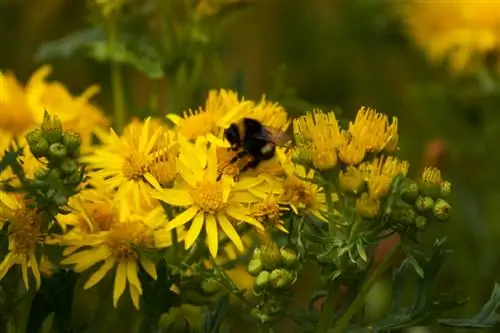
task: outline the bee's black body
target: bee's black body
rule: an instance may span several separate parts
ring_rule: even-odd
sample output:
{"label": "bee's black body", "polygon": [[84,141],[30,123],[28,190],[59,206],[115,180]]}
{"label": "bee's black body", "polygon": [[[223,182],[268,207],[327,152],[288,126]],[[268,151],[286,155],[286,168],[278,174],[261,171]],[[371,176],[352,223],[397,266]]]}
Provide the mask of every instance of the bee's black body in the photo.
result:
{"label": "bee's black body", "polygon": [[231,159],[230,163],[234,163],[238,160],[248,155],[251,159],[239,172],[243,172],[249,169],[255,168],[263,161],[269,160],[274,157],[276,150],[276,145],[272,140],[272,136],[265,126],[255,119],[247,118],[243,118],[241,122],[237,124],[235,123],[224,131],[224,135],[231,145],[231,149],[235,151],[239,151],[238,154]]}

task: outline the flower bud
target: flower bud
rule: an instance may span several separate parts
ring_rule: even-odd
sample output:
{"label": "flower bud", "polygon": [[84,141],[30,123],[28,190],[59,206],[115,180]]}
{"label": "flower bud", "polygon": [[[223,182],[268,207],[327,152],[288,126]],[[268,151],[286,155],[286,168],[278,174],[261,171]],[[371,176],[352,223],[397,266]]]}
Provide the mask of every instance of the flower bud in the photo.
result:
{"label": "flower bud", "polygon": [[52,181],[60,181],[61,177],[62,179],[60,171],[56,169],[51,169],[48,173],[47,178],[51,180]]}
{"label": "flower bud", "polygon": [[429,211],[433,208],[434,204],[434,200],[432,198],[428,197],[424,197],[420,196],[421,197],[418,197],[415,203],[415,207],[419,213],[425,213]]}
{"label": "flower bud", "polygon": [[401,193],[401,196],[404,201],[408,203],[414,203],[418,197],[419,193],[419,187],[417,183],[413,181],[407,181],[404,186]]}
{"label": "flower bud", "polygon": [[208,294],[214,294],[221,289],[221,285],[220,282],[213,278],[207,278],[209,279],[204,279],[201,284],[201,287],[204,292]]}
{"label": "flower bud", "polygon": [[424,230],[426,228],[427,224],[427,218],[423,216],[417,216],[417,218],[415,220],[415,226],[420,230]]}
{"label": "flower bud", "polygon": [[251,258],[259,260],[261,259],[261,251],[259,247],[254,248],[253,257]]}
{"label": "flower bud", "polygon": [[254,283],[257,288],[260,289],[264,289],[268,286],[270,285],[270,281],[271,273],[268,272],[270,271],[261,271],[257,276]]}
{"label": "flower bud", "polygon": [[76,162],[74,160],[67,158],[65,158],[61,164],[60,167],[61,170],[64,174],[69,175],[74,173],[78,170],[78,166]]}
{"label": "flower bud", "polygon": [[63,144],[59,143],[54,143],[50,145],[49,150],[49,157],[55,160],[60,160],[66,157],[67,152],[66,149]]}
{"label": "flower bud", "polygon": [[56,195],[55,197],[54,195],[53,202],[56,203],[58,206],[62,206],[67,204],[68,202],[68,198],[66,196],[60,195]]}
{"label": "flower bud", "polygon": [[277,244],[275,242],[260,246],[260,255],[263,268],[267,270],[271,270],[279,266],[281,262],[281,256],[279,248]]}
{"label": "flower bud", "polygon": [[291,273],[287,270],[283,268],[277,268],[272,271],[270,275],[270,279],[272,287],[276,289],[286,288],[291,286],[292,285],[294,281],[294,277],[292,273]]}
{"label": "flower bud", "polygon": [[362,217],[367,219],[373,218],[377,216],[380,210],[380,202],[378,199],[372,198],[366,193],[363,193],[360,198],[357,199],[355,209],[357,214]]}
{"label": "flower bud", "polygon": [[297,264],[298,260],[298,258],[297,254],[293,251],[289,249],[285,248],[282,247],[280,250],[281,257],[284,264],[288,267],[293,267]]}
{"label": "flower bud", "polygon": [[444,200],[442,199],[438,199],[435,203],[433,208],[432,211],[433,216],[440,222],[444,222],[449,219],[450,215],[451,217],[451,212],[452,208],[450,204]]}
{"label": "flower bud", "polygon": [[341,189],[346,192],[350,192],[356,194],[361,188],[364,183],[363,175],[360,170],[352,166],[348,166],[345,172],[340,172],[338,176],[339,184]]}
{"label": "flower bud", "polygon": [[77,168],[74,172],[66,176],[65,181],[70,184],[76,184],[82,181],[82,170],[81,168]]}
{"label": "flower bud", "polygon": [[42,132],[40,129],[36,129],[25,135],[28,145],[31,147],[35,145],[41,138],[42,140]]}
{"label": "flower bud", "polygon": [[446,181],[441,184],[440,194],[442,198],[444,198],[448,197],[451,193],[451,183],[448,181]]}
{"label": "flower bud", "polygon": [[41,180],[47,178],[48,174],[49,176],[49,169],[45,169],[41,168],[42,169],[38,169],[35,173],[35,178]]}
{"label": "flower bud", "polygon": [[43,138],[40,139],[40,140],[32,145],[30,145],[30,149],[33,155],[34,156],[38,158],[41,157],[45,157],[47,154],[49,149],[49,145],[47,141]]}
{"label": "flower bud", "polygon": [[429,197],[432,199],[436,199],[440,197],[441,190],[441,186],[436,184],[431,183],[421,182],[419,186],[419,188],[421,195],[425,197]]}
{"label": "flower bud", "polygon": [[72,156],[77,155],[78,152],[80,147],[81,141],[80,135],[77,133],[73,131],[67,131],[63,133],[63,143],[65,147],[69,154],[74,155]]}
{"label": "flower bud", "polygon": [[46,110],[45,112],[43,121],[41,127],[44,137],[50,144],[62,141],[62,126],[60,121],[57,116],[50,116]]}
{"label": "flower bud", "polygon": [[391,212],[390,216],[392,220],[398,223],[407,224],[413,224],[418,215],[415,211],[412,206],[403,201],[400,201],[396,202]]}
{"label": "flower bud", "polygon": [[260,259],[253,259],[249,262],[247,270],[250,274],[256,276],[262,271],[263,267],[262,268],[262,263]]}

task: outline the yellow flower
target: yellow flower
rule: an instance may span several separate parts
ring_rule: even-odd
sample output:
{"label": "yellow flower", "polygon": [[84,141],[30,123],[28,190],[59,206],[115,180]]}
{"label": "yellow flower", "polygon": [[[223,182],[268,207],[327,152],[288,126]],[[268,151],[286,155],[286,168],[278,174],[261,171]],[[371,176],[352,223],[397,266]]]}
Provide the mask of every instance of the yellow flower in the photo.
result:
{"label": "yellow flower", "polygon": [[364,163],[360,168],[367,182],[369,195],[373,198],[379,198],[388,194],[390,187],[395,176],[400,173],[406,176],[409,166],[408,162],[399,160],[393,156],[383,157],[383,156],[375,159],[371,162]]}
{"label": "yellow flower", "polygon": [[357,168],[349,165],[345,171],[340,171],[338,177],[340,188],[344,191],[351,192],[356,194],[359,189],[363,185],[364,181],[362,172]]}
{"label": "yellow flower", "polygon": [[171,189],[162,189],[154,193],[154,197],[173,206],[185,207],[184,211],[172,219],[167,226],[168,231],[191,222],[185,241],[185,247],[190,248],[195,242],[204,227],[207,241],[210,252],[213,257],[217,257],[219,238],[219,227],[240,250],[244,247],[235,227],[238,222],[245,222],[254,226],[258,229],[263,229],[262,225],[251,216],[250,210],[242,205],[233,194],[238,189],[239,183],[235,183],[230,177],[224,176],[218,182],[216,145],[211,144],[207,146],[207,142],[200,137],[195,144],[180,141],[180,154],[177,163],[178,173],[182,177],[182,181],[178,183]]}
{"label": "yellow flower", "polygon": [[348,132],[351,138],[366,149],[367,152],[380,152],[384,150],[391,152],[397,149],[398,135],[398,122],[396,117],[393,117],[391,124],[386,115],[381,114],[370,108],[361,107],[356,116],[354,122],[350,122]]}
{"label": "yellow flower", "polygon": [[500,23],[500,4],[496,1],[442,1],[434,2],[413,0],[401,2],[401,14],[407,25],[409,34],[413,39],[424,51],[431,62],[439,63],[445,60],[454,73],[459,73],[485,62],[489,54],[498,53],[500,46],[500,40],[498,32],[498,27]]}
{"label": "yellow flower", "polygon": [[337,161],[338,148],[344,143],[345,139],[341,132],[338,122],[333,112],[325,113],[320,110],[316,109],[310,112],[305,115],[298,118],[293,121],[294,133],[297,139],[303,143],[310,142],[310,153],[314,166],[319,169],[328,169],[334,167]]}
{"label": "yellow flower", "polygon": [[246,116],[257,120],[263,124],[264,126],[277,132],[276,134],[286,131],[290,123],[288,119],[288,115],[286,111],[282,106],[277,103],[268,101],[266,99],[263,95],[261,102],[252,107],[249,112]]}
{"label": "yellow flower", "polygon": [[[134,199],[134,204],[139,205],[143,202],[149,203],[150,199],[150,192],[152,187],[160,188],[160,184],[152,173],[151,167],[155,161],[161,160],[161,154],[167,154],[170,144],[167,133],[160,127],[153,132],[150,128],[150,117],[143,123],[131,123],[124,129],[124,133],[120,138],[111,128],[109,137],[105,139],[104,145],[96,149],[92,155],[84,156],[81,160],[90,164],[90,168],[96,170],[95,173],[106,178],[106,186],[109,188],[117,188],[116,200],[120,200],[124,197],[131,195]],[[163,148],[158,147],[158,143],[163,143]],[[155,174],[158,176],[158,170],[154,170]]]}
{"label": "yellow flower", "polygon": [[28,269],[31,269],[34,276],[37,290],[40,286],[41,280],[39,266],[36,256],[36,253],[43,239],[43,236],[40,229],[40,217],[34,210],[30,209],[21,196],[9,194],[0,196],[0,220],[7,220],[8,228],[8,252],[0,264],[0,279],[2,279],[14,265],[21,265],[22,279],[27,290],[29,286]]}
{"label": "yellow flower", "polygon": [[24,88],[20,85],[15,76],[9,73],[4,73],[0,72],[0,137],[5,140],[0,149],[4,150],[13,138],[21,136],[25,134],[34,127],[37,123],[32,111],[29,107],[26,100]]}
{"label": "yellow flower", "polygon": [[223,141],[222,136],[223,130],[228,127],[232,123],[242,118],[248,111],[252,104],[250,101],[239,101],[237,94],[231,91],[219,90],[221,91],[211,90],[205,104],[205,108],[195,111],[189,110],[188,112],[184,112],[183,117],[173,114],[167,115],[167,118],[173,122],[176,126],[178,133],[189,140],[195,141],[199,137],[204,137],[209,141],[223,147],[230,147],[227,143]]}
{"label": "yellow flower", "polygon": [[380,199],[370,197],[367,193],[363,193],[356,201],[356,205],[355,207],[356,213],[365,218],[375,218],[378,214],[380,210]]}
{"label": "yellow flower", "polygon": [[341,161],[345,164],[350,165],[356,165],[362,162],[365,156],[366,152],[365,146],[355,139],[351,139],[340,146],[339,151],[339,157]]}
{"label": "yellow flower", "polygon": [[73,270],[78,273],[85,271],[100,263],[100,267],[91,275],[84,285],[83,289],[89,289],[98,283],[116,267],[113,295],[113,304],[115,308],[120,298],[125,290],[128,282],[129,291],[134,305],[139,310],[139,299],[142,294],[142,287],[138,277],[139,264],[152,279],[157,279],[155,263],[145,255],[145,251],[153,251],[170,246],[172,241],[167,232],[163,229],[167,222],[163,209],[159,206],[149,210],[132,210],[126,197],[112,211],[115,215],[108,215],[112,212],[107,211],[105,215],[99,215],[100,210],[88,211],[89,206],[75,213],[88,223],[88,230],[76,229],[75,233],[60,236],[57,242],[68,247],[64,253],[67,257],[62,261],[62,265],[74,265]]}
{"label": "yellow flower", "polygon": [[94,85],[85,90],[80,96],[74,96],[68,91],[64,85],[58,82],[47,82],[46,80],[52,69],[51,67],[46,65],[37,70],[31,77],[26,85],[26,99],[37,124],[43,121],[43,115],[45,110],[58,117],[61,121],[64,130],[73,130],[81,135],[83,149],[91,143],[92,135],[97,128],[103,128],[109,125],[109,121],[99,109],[89,103],[90,98],[94,96],[99,91],[99,87]]}
{"label": "yellow flower", "polygon": [[280,206],[279,201],[279,197],[272,192],[260,202],[255,203],[251,205],[252,215],[253,217],[264,225],[268,224],[274,228],[283,232],[288,233],[288,230],[284,226],[284,221],[281,219],[283,212],[289,210],[285,207]]}
{"label": "yellow flower", "polygon": [[434,167],[425,167],[424,171],[422,173],[422,180],[427,184],[433,186],[439,186],[443,183],[443,179],[442,179],[440,170]]}

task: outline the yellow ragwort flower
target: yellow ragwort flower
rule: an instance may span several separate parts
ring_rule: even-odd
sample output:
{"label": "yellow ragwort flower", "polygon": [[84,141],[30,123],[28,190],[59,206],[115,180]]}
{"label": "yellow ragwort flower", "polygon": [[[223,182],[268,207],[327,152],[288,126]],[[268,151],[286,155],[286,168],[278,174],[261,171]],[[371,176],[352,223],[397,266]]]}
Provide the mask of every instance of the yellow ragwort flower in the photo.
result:
{"label": "yellow ragwort flower", "polygon": [[333,112],[325,113],[318,109],[314,109],[313,111],[308,113],[304,116],[294,119],[293,123],[294,129],[294,134],[298,141],[304,143],[309,142],[310,146],[310,154],[314,166],[319,169],[328,169],[334,167],[337,162],[338,148],[344,143],[345,139],[341,132],[338,122]]}
{"label": "yellow ragwort flower", "polygon": [[363,193],[356,201],[355,209],[357,214],[362,217],[370,219],[375,217],[379,214],[381,204],[379,199],[371,197],[367,193]]}
{"label": "yellow ragwort flower", "polygon": [[[125,197],[121,202],[107,209],[96,202],[85,203],[79,210],[74,212],[76,218],[84,221],[88,225],[82,228],[82,222],[75,222],[79,227],[72,232],[61,236],[55,240],[60,244],[66,246],[64,254],[66,258],[62,261],[62,265],[74,265],[73,270],[79,274],[99,264],[99,268],[91,275],[84,285],[83,289],[88,289],[96,285],[116,267],[113,294],[113,306],[117,307],[118,302],[126,288],[127,284],[134,306],[139,310],[139,299],[142,294],[142,287],[138,277],[139,264],[151,278],[157,279],[156,264],[145,255],[145,251],[157,251],[172,244],[170,233],[163,230],[168,221],[161,206],[146,210],[142,209],[135,209]],[[184,234],[179,233],[181,240]]]}
{"label": "yellow ragwort flower", "polygon": [[279,200],[279,196],[271,192],[260,202],[255,203],[251,205],[252,216],[264,225],[269,225],[276,229],[288,234],[288,230],[284,226],[284,222],[281,217],[282,217],[284,211],[288,211],[289,209],[280,205]]}
{"label": "yellow ragwort flower", "polygon": [[345,171],[340,171],[338,175],[338,179],[341,190],[348,192],[352,192],[352,193],[356,194],[363,184],[364,180],[362,172],[357,168],[352,166],[348,166]]}
{"label": "yellow ragwort flower", "polygon": [[363,163],[360,167],[368,186],[368,192],[371,198],[379,198],[388,194],[393,180],[396,175],[400,173],[406,176],[409,166],[408,161],[403,161],[391,156],[386,157],[382,156],[377,158],[370,162]]}
{"label": "yellow ragwort flower", "polygon": [[249,223],[258,229],[263,229],[262,225],[251,216],[251,211],[240,202],[233,194],[238,188],[240,183],[235,183],[231,177],[223,176],[221,180],[217,182],[218,172],[218,166],[216,150],[217,146],[213,144],[208,144],[203,138],[199,138],[196,143],[180,141],[180,153],[177,163],[178,174],[183,178],[171,189],[162,189],[154,193],[154,197],[173,206],[186,207],[184,211],[172,219],[167,226],[167,230],[171,230],[190,222],[189,230],[185,240],[185,247],[190,248],[199,237],[204,226],[206,238],[210,252],[213,257],[217,257],[219,238],[219,228],[223,231],[239,249],[244,248],[241,239],[237,232],[236,225],[241,222]]}
{"label": "yellow ragwort flower", "polygon": [[13,194],[4,194],[0,196],[0,220],[4,223],[8,223],[8,253],[0,263],[0,279],[2,279],[14,265],[21,265],[22,279],[27,290],[29,286],[28,269],[31,269],[34,276],[37,290],[41,284],[39,265],[36,257],[36,253],[43,241],[43,236],[40,229],[41,220],[39,214],[29,207],[21,195]]}
{"label": "yellow ragwort flower", "polygon": [[339,157],[342,162],[347,165],[356,165],[362,162],[365,157],[366,151],[364,144],[357,140],[353,138],[349,139],[351,140],[345,142],[340,146],[339,151]]}
{"label": "yellow ragwort flower", "polygon": [[[119,137],[111,128],[110,134],[105,140],[104,144],[94,150],[93,154],[83,157],[82,161],[89,163],[91,169],[96,170],[95,173],[106,178],[106,186],[109,188],[117,189],[116,199],[120,201],[123,197],[131,195],[134,199],[135,205],[140,205],[145,202],[149,204],[151,187],[160,188],[160,184],[157,178],[152,173],[151,166],[155,163],[162,160],[160,155],[164,154],[168,157],[168,151],[172,144],[169,139],[169,134],[160,127],[153,132],[150,127],[151,118],[147,118],[144,123],[133,122],[126,127],[123,135]],[[160,142],[164,147],[157,147]],[[158,177],[158,170],[153,170]]]}
{"label": "yellow ragwort flower", "polygon": [[422,178],[423,182],[429,185],[434,186],[439,186],[443,183],[443,179],[442,179],[440,170],[434,167],[425,167],[422,173]]}
{"label": "yellow ragwort flower", "polygon": [[361,107],[356,116],[354,122],[350,122],[348,131],[350,138],[365,148],[366,152],[380,152],[384,150],[388,152],[391,152],[397,149],[398,137],[398,121],[396,117],[392,117],[392,121],[390,124],[387,116],[377,112],[373,109],[369,108]]}

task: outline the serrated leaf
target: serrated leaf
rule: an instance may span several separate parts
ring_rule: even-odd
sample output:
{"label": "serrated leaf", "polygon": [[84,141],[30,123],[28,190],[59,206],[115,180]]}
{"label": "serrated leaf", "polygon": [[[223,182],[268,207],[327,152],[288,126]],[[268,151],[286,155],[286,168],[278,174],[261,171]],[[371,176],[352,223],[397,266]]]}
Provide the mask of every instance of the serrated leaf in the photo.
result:
{"label": "serrated leaf", "polygon": [[487,303],[483,307],[481,311],[478,314],[471,318],[463,319],[440,319],[439,322],[442,326],[466,328],[491,328],[499,326],[500,324],[499,316],[496,312],[500,305],[500,284],[495,283],[492,293]]}

